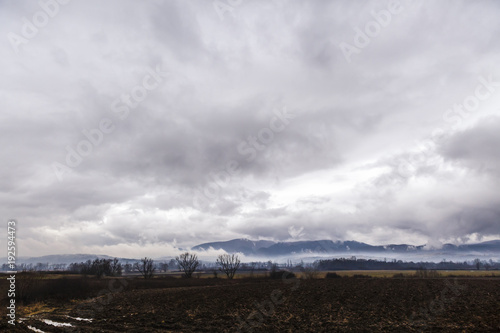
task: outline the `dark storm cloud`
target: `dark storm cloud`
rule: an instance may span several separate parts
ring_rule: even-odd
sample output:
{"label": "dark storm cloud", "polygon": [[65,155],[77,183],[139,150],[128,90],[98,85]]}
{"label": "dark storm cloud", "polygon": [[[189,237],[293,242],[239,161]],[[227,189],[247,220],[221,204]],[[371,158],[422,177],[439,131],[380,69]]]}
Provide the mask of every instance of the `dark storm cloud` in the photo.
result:
{"label": "dark storm cloud", "polygon": [[443,143],[441,150],[443,156],[449,160],[457,162],[481,172],[492,172],[498,174],[500,170],[500,150],[497,148],[500,141],[500,117],[496,116],[487,117],[482,119],[474,126],[454,134]]}
{"label": "dark storm cloud", "polygon": [[[499,237],[497,196],[499,159],[497,151],[499,90],[495,88],[470,115],[445,112],[474,94],[480,76],[498,81],[498,5],[495,1],[471,2],[402,1],[398,10],[387,17],[391,1],[244,1],[221,17],[210,1],[100,1],[74,1],[58,7],[58,12],[28,38],[24,34],[42,9],[37,2],[0,1],[0,29],[5,37],[0,47],[3,64],[0,79],[1,117],[0,214],[22,221],[25,250],[28,254],[66,252],[134,253],[140,249],[155,256],[206,241],[241,237],[275,239],[354,239],[371,243],[464,241]],[[343,42],[359,48],[348,60],[340,47]],[[378,21],[383,23],[376,35],[365,30]],[[12,34],[27,38],[22,44],[13,45]],[[54,171],[54,164],[68,168],[62,176]],[[436,127],[445,132],[439,137],[431,136]],[[358,45],[364,34],[366,45]],[[230,165],[238,169],[229,175]]]}

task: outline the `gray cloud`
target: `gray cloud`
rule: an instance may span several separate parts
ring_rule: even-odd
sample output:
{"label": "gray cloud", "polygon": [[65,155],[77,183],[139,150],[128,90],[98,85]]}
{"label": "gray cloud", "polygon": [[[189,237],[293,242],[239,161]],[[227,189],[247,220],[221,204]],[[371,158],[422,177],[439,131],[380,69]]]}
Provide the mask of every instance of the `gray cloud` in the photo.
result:
{"label": "gray cloud", "polygon": [[[2,75],[0,79],[1,110],[0,115],[0,211],[3,217],[19,219],[19,240],[25,255],[88,252],[162,256],[201,242],[242,237],[281,240],[292,239],[353,239],[375,244],[405,242],[415,244],[500,238],[497,195],[499,168],[498,148],[500,93],[498,87],[470,114],[445,113],[474,93],[480,76],[498,81],[499,7],[495,1],[469,2],[402,1],[402,10],[347,61],[339,44],[356,45],[356,34],[391,6],[389,1],[356,2],[304,1],[244,1],[221,19],[210,1],[104,1],[75,1],[59,6],[59,11],[31,37],[24,36],[26,22],[43,9],[34,1],[0,1]],[[53,165],[67,166],[68,150],[86,156],[59,179]],[[96,145],[84,146],[103,120],[111,122],[114,129],[95,137]],[[13,46],[13,33],[27,41]],[[294,116],[280,121],[276,111]],[[410,166],[403,175],[401,165],[406,161]],[[432,135],[437,128],[444,132],[438,138]],[[231,165],[238,170],[228,175]],[[77,152],[90,147],[91,152]]]}
{"label": "gray cloud", "polygon": [[489,172],[498,174],[500,167],[500,153],[496,146],[500,140],[500,117],[495,116],[481,119],[476,125],[453,135],[446,140],[441,147],[441,151],[444,157],[451,161],[457,162],[469,168],[478,170],[480,173]]}

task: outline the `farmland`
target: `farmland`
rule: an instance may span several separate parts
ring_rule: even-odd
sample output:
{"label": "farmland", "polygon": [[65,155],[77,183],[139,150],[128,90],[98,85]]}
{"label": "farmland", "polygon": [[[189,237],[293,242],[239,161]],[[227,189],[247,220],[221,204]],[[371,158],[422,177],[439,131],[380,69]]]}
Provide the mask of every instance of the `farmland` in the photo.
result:
{"label": "farmland", "polygon": [[[243,275],[234,280],[207,278],[184,279],[169,277],[159,277],[152,279],[126,278],[82,279],[78,277],[59,277],[43,280],[43,290],[52,291],[36,301],[29,302],[18,308],[18,323],[13,331],[27,331],[29,326],[47,332],[204,332],[272,332],[329,332],[372,331],[379,332],[472,331],[495,332],[500,330],[500,279],[487,274],[482,277],[466,276],[455,278],[442,277],[436,278],[418,278],[403,275],[398,278],[367,278],[367,273],[383,277],[382,271],[366,272],[364,277],[357,272],[339,272],[346,277],[330,279],[321,276],[316,279],[271,279],[263,277],[248,278]],[[9,328],[3,319],[1,329]],[[77,286],[84,294],[75,290],[67,292]],[[63,322],[65,326],[53,326]],[[62,288],[63,293],[56,292]]]}

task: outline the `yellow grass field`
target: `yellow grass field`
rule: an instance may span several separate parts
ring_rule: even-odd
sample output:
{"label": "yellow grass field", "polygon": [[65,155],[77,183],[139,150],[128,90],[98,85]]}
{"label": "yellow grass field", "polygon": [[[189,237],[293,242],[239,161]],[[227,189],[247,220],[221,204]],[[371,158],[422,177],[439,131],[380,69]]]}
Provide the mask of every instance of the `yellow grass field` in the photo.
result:
{"label": "yellow grass field", "polygon": [[[411,276],[415,275],[416,270],[341,270],[339,271],[322,271],[318,272],[316,278],[324,278],[328,272],[334,272],[343,277],[351,277],[355,275],[365,275],[376,278],[391,278],[396,274],[402,274],[406,276]],[[480,277],[490,277],[495,276],[500,277],[500,271],[472,270],[439,270],[437,271],[442,277],[451,276]],[[204,272],[200,274],[194,273],[193,278],[201,277],[202,278],[212,278],[214,273],[208,272]],[[235,275],[234,279],[248,278],[252,276],[249,272],[242,272]],[[163,276],[167,275],[177,277],[181,277],[182,273],[178,272],[174,273],[161,273],[156,276]],[[253,278],[254,277],[262,277],[268,274],[268,272],[258,271],[253,273]],[[305,274],[301,272],[294,272],[295,275],[300,278],[305,278]],[[225,274],[218,272],[218,278],[226,278]]]}
{"label": "yellow grass field", "polygon": [[[373,277],[392,277],[396,274],[410,275],[414,275],[416,271],[414,270],[355,270],[351,271],[335,271],[338,275],[350,277],[354,275],[367,275]],[[470,270],[438,270],[437,272],[442,276],[462,276],[473,277],[496,276],[500,276],[500,271]],[[324,277],[327,272],[320,272],[318,277]]]}

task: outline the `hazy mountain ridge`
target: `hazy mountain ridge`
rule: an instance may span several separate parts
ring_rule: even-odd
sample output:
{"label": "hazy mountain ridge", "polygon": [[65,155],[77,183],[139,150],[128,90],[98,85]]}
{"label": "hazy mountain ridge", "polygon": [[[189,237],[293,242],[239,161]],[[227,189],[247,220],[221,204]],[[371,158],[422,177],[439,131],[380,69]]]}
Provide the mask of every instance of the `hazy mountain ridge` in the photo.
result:
{"label": "hazy mountain ridge", "polygon": [[[84,262],[88,260],[101,259],[112,259],[113,257],[105,255],[85,254],[63,254],[59,255],[48,255],[37,257],[18,257],[16,261],[17,263],[32,264],[40,263],[61,264],[68,264],[78,262]],[[0,259],[3,262],[8,261],[5,257]]]}
{"label": "hazy mountain ridge", "polygon": [[191,248],[193,250],[206,250],[212,248],[215,250],[219,250],[221,249],[227,252],[237,252],[242,253],[246,255],[253,254],[257,253],[260,249],[269,247],[277,243],[276,242],[263,240],[255,241],[250,240],[246,239],[235,239],[227,241],[211,242],[197,245]]}
{"label": "hazy mountain ridge", "polygon": [[[204,251],[212,248],[216,250],[223,250],[229,253],[241,253],[246,256],[265,257],[270,258],[284,256],[292,256],[298,254],[339,254],[347,256],[361,253],[377,255],[402,254],[422,254],[426,253],[440,255],[467,254],[471,255],[475,253],[500,255],[500,240],[495,240],[472,244],[455,245],[451,244],[444,244],[440,249],[425,249],[425,245],[392,244],[384,245],[372,245],[355,241],[341,241],[323,240],[278,242],[263,240],[255,241],[247,239],[232,239],[234,240],[203,243],[192,247],[192,251]],[[60,255],[48,255],[37,257],[17,257],[17,263],[32,264],[42,263],[57,264],[67,264],[97,259],[112,259],[112,256],[91,254],[62,254]],[[140,259],[118,258],[121,262],[135,262]],[[170,260],[171,257],[155,258],[155,260]],[[0,258],[0,262],[6,263],[7,258]]]}
{"label": "hazy mountain ridge", "polygon": [[500,240],[489,241],[473,244],[457,245],[449,244],[445,244],[439,249],[425,249],[425,245],[394,244],[382,245],[372,245],[361,242],[353,241],[338,241],[326,240],[304,241],[275,242],[269,241],[254,241],[246,239],[235,239],[224,242],[205,243],[194,246],[191,250],[207,250],[211,248],[218,250],[221,249],[227,252],[238,252],[247,255],[280,256],[301,253],[356,253],[360,252],[367,253],[403,253],[424,251],[455,252],[477,251],[486,252],[500,252]]}

